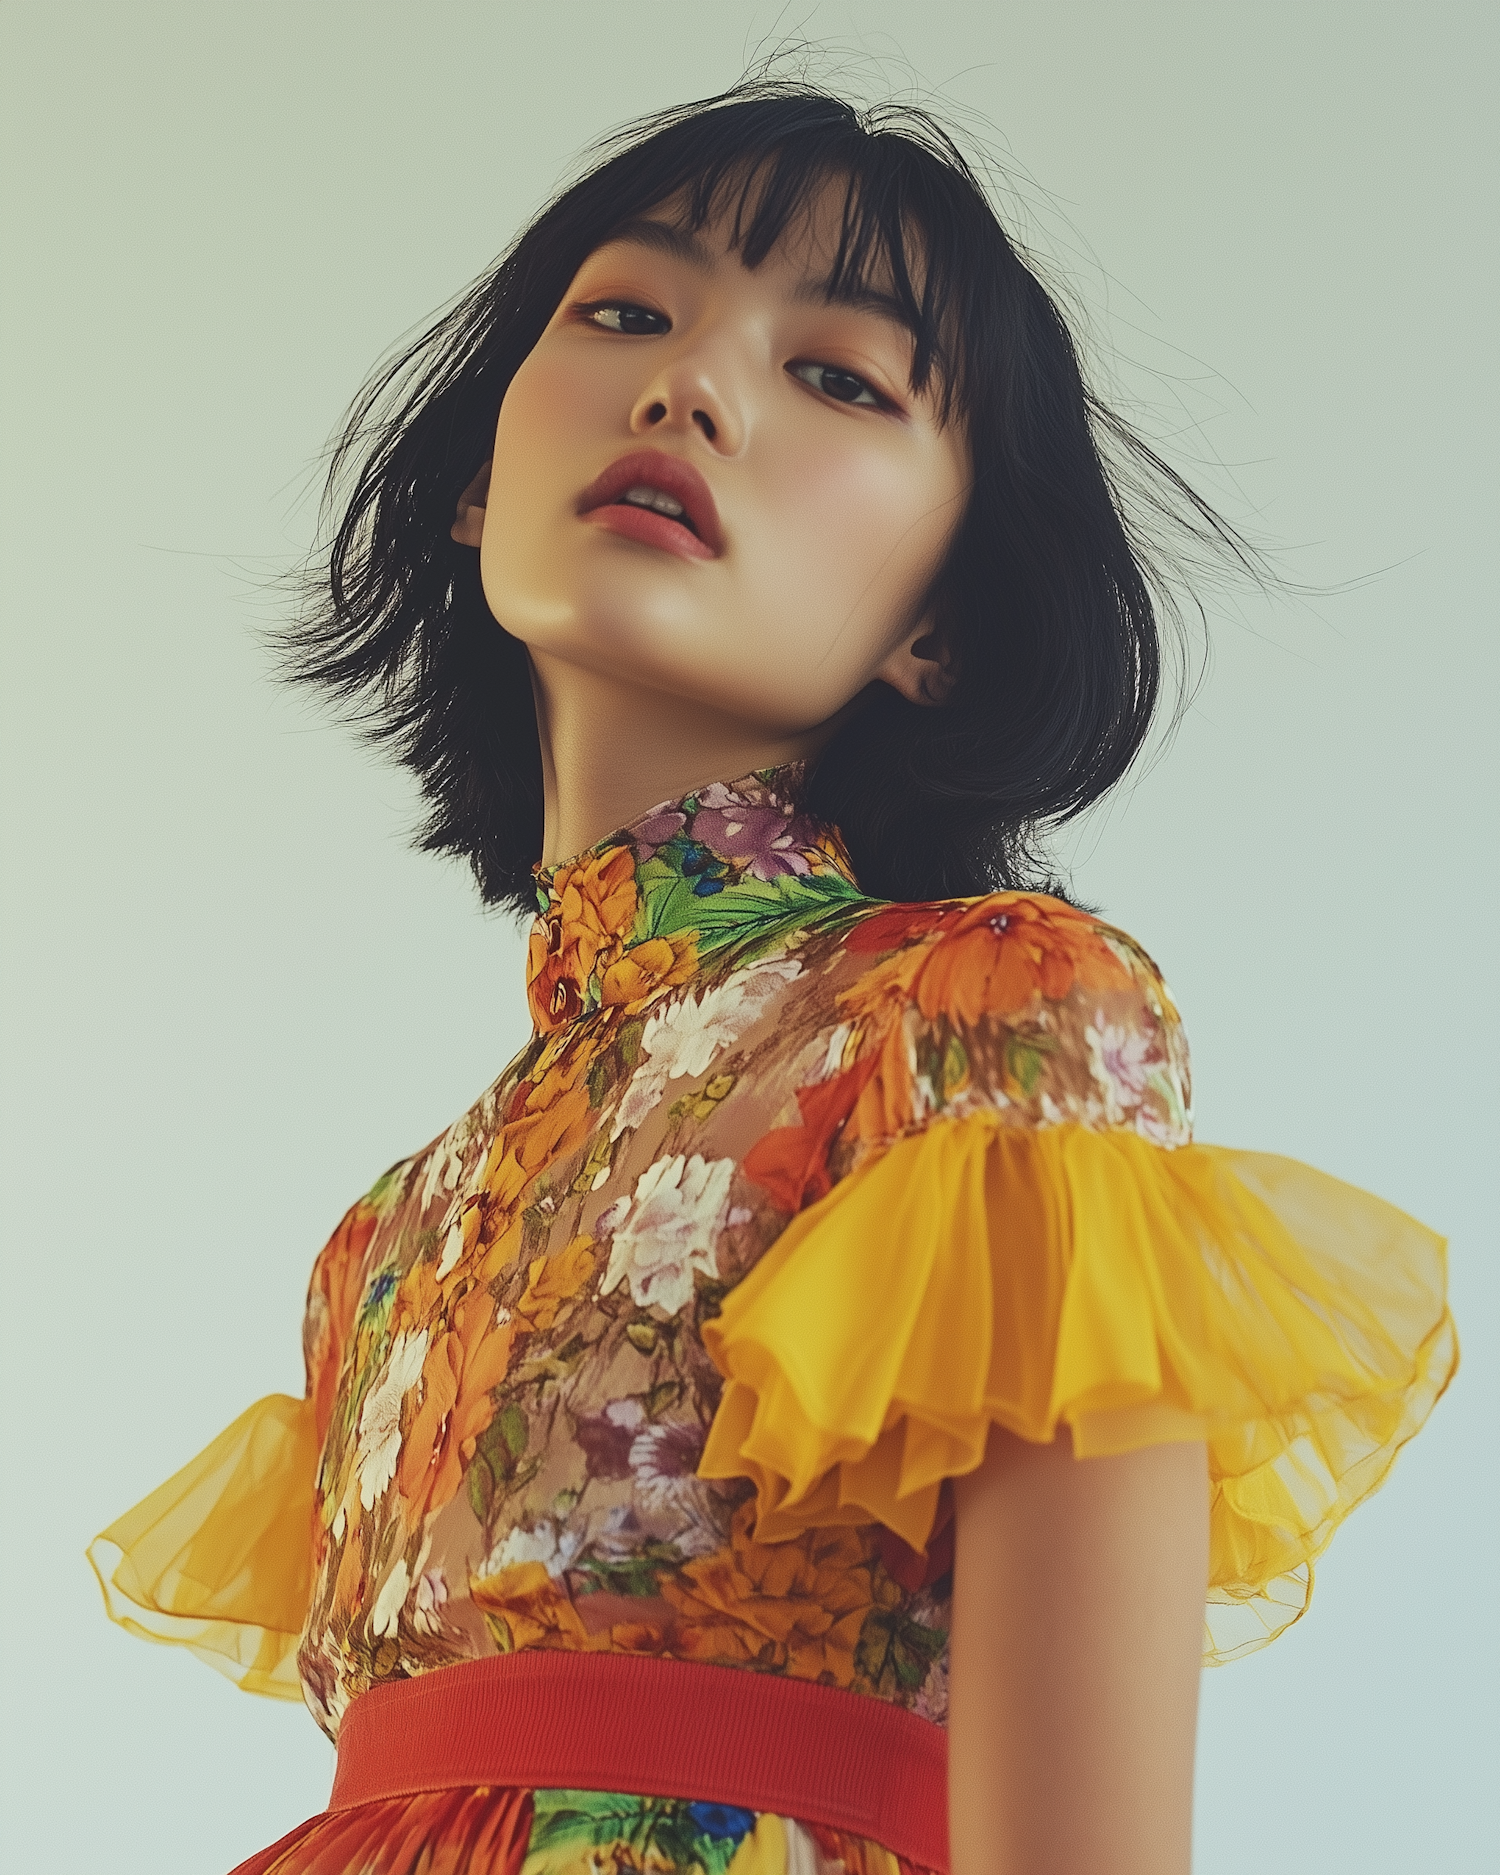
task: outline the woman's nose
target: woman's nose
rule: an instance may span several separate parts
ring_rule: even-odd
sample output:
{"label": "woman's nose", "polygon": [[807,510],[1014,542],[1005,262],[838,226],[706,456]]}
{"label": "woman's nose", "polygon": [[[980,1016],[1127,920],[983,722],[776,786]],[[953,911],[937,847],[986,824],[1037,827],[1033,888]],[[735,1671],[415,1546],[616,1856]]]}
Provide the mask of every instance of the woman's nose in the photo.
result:
{"label": "woman's nose", "polygon": [[638,400],[631,414],[631,430],[636,434],[697,431],[718,454],[735,456],[743,445],[747,425],[736,400],[719,379],[719,374],[708,371],[705,361],[684,358],[673,362],[653,378]]}

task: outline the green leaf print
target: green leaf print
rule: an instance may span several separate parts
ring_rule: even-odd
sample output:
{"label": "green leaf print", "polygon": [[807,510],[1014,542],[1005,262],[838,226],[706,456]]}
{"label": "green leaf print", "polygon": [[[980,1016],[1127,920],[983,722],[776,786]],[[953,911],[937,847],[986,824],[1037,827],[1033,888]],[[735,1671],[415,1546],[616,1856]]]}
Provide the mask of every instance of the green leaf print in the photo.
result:
{"label": "green leaf print", "polygon": [[401,1196],[407,1164],[403,1162],[392,1168],[379,1178],[366,1195],[364,1202],[379,1215]]}
{"label": "green leaf print", "polygon": [[940,1073],[940,1085],[945,1102],[967,1085],[970,1077],[970,1067],[968,1054],[962,1042],[955,1036],[950,1036],[943,1052]]}
{"label": "green leaf print", "polygon": [[698,1273],[695,1280],[696,1319],[699,1324],[715,1318],[721,1313],[723,1301],[733,1285]]}
{"label": "green leaf print", "polygon": [[636,1597],[653,1597],[659,1593],[661,1575],[681,1568],[685,1559],[676,1544],[653,1539],[639,1552],[623,1558],[586,1558],[574,1564],[569,1576],[584,1578],[577,1585],[577,1592],[582,1595],[605,1592]]}
{"label": "green leaf print", "polygon": [[733,891],[699,892],[706,875],[686,875],[682,864],[692,844],[679,839],[668,842],[636,871],[641,900],[632,942],[693,929],[700,959],[733,943],[757,937],[766,926],[804,921],[837,906],[868,903],[841,873],[834,872],[781,876],[765,882],[746,875],[733,878]]}
{"label": "green leaf print", "polygon": [[505,1406],[497,1417],[495,1424],[500,1435],[514,1460],[519,1460],[526,1450],[529,1440],[529,1429],[526,1417],[518,1405],[512,1402]]}
{"label": "green leaf print", "polygon": [[660,1382],[648,1388],[642,1397],[647,1416],[651,1419],[656,1419],[669,1407],[676,1404],[686,1391],[686,1383],[678,1378]]}
{"label": "green leaf print", "polygon": [[873,1608],[864,1622],[854,1656],[857,1671],[877,1693],[887,1697],[899,1691],[909,1694],[919,1689],[947,1641],[947,1631],[929,1628],[906,1617],[899,1607],[891,1609]]}
{"label": "green leaf print", "polygon": [[[594,1141],[582,1167],[572,1183],[571,1190],[575,1194],[588,1192],[603,1181],[609,1170],[615,1143],[602,1128]],[[594,1100],[591,1087],[591,1103],[597,1106],[601,1101]]]}
{"label": "green leaf print", "polygon": [[1056,1051],[1057,1044],[1053,1037],[1040,1033],[1022,1033],[1009,1029],[1005,1045],[1005,1071],[1008,1078],[1018,1087],[1025,1098],[1032,1098],[1042,1079],[1046,1056]]}
{"label": "green leaf print", "polygon": [[941,1109],[969,1084],[971,1070],[968,1052],[957,1035],[949,1034],[945,1041],[940,1034],[935,1037],[922,1036],[917,1043],[916,1067],[918,1074],[931,1087],[934,1104]]}
{"label": "green leaf print", "polygon": [[1154,1067],[1147,1075],[1147,1086],[1161,1101],[1174,1130],[1186,1131],[1189,1123],[1189,1117],[1181,1097],[1181,1091],[1176,1077]]}
{"label": "green leaf print", "polygon": [[468,1466],[466,1480],[470,1504],[483,1527],[487,1529],[504,1500],[531,1482],[541,1468],[542,1454],[527,1455],[530,1428],[523,1410],[513,1401],[507,1403],[481,1435]]}
{"label": "green leaf print", "polygon": [[650,1869],[654,1875],[725,1875],[755,1819],[750,1813],[717,1805],[589,1791],[537,1791],[534,1795],[534,1819],[523,1875],[576,1875],[579,1851],[614,1851],[619,1869]]}
{"label": "green leaf print", "polygon": [[734,1074],[721,1073],[709,1079],[701,1090],[688,1092],[674,1101],[667,1111],[668,1123],[675,1123],[690,1115],[701,1122],[711,1118],[717,1107],[733,1090],[738,1081]]}
{"label": "green leaf print", "polygon": [[628,1071],[634,1068],[639,1058],[640,1044],[645,1025],[644,1018],[639,1018],[628,1023],[621,1029],[616,1044],[623,1067]]}
{"label": "green leaf print", "polygon": [[477,1450],[466,1471],[465,1479],[469,1500],[476,1517],[482,1526],[487,1526],[495,1498],[496,1481],[485,1456]]}

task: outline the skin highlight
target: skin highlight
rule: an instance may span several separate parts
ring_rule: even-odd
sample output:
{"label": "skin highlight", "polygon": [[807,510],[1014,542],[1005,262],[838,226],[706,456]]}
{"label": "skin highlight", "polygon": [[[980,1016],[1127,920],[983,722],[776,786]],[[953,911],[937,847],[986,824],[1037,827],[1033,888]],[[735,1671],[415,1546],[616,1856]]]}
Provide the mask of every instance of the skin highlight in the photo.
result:
{"label": "skin highlight", "polygon": [[[928,599],[967,497],[970,459],[960,426],[939,424],[931,395],[910,391],[911,336],[878,306],[830,304],[820,290],[833,244],[834,190],[756,271],[745,269],[717,225],[686,238],[668,206],[591,254],[508,390],[497,419],[494,455],[460,497],[452,537],[477,549],[490,611],[529,650],[545,786],[544,862],[575,854],[652,806],[706,781],[815,755],[873,684],[886,683],[917,704],[939,705],[949,690]],[[1186,1875],[1190,1860],[1192,1767],[1207,1552],[1207,1469],[1202,1445],[1161,1446],[1112,1458],[1075,1461],[1066,1433],[1050,1446],[1029,1445],[996,1428],[983,1466],[956,1484],[957,1542],[949,1739],[953,1875]],[[672,532],[580,512],[581,497],[620,457],[644,448],[682,459],[705,480],[718,518],[713,549],[662,544]]]}

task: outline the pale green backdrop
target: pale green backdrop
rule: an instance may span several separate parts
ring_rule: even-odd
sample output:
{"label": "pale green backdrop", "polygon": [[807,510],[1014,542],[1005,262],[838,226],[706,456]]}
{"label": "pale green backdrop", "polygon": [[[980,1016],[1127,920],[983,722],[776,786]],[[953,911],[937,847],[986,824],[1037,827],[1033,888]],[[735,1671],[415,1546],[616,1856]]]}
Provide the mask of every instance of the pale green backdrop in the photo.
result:
{"label": "pale green backdrop", "polygon": [[909,66],[954,109],[977,114],[1020,182],[1031,234],[1072,278],[1148,427],[1244,522],[1280,543],[1289,575],[1340,595],[1218,608],[1213,675],[1156,767],[1070,845],[1079,890],[1137,933],[1167,969],[1194,1036],[1202,1136],[1295,1154],[1379,1191],[1450,1233],[1467,1367],[1386,1490],[1336,1541],[1310,1618],[1268,1652],[1208,1677],[1201,1732],[1200,1875],[1459,1875],[1493,1865],[1496,1276],[1495,509],[1494,9],[1476,0],[861,1],[861,5],[341,0],[5,2],[0,12],[6,217],[4,534],[7,1093],[4,1548],[5,1861],[12,1869],[214,1875],[324,1802],[332,1755],[299,1708],[248,1699],[192,1659],[109,1628],[81,1554],[88,1538],[265,1391],[301,1389],[298,1326],[307,1268],[327,1229],[388,1162],[427,1141],[497,1073],[524,1034],[519,937],[478,911],[465,877],[402,845],[414,808],[406,782],[270,683],[254,630],[276,613],[268,582],[308,536],[311,463],[368,364],[486,263],[604,125],[730,82],[763,37],[796,30]]}

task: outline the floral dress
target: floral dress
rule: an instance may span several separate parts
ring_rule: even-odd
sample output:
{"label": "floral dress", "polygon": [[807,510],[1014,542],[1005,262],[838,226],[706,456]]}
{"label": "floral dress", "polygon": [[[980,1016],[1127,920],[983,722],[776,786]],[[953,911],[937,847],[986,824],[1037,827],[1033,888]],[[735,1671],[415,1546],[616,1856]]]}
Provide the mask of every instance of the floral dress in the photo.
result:
{"label": "floral dress", "polygon": [[[1313,1560],[1428,1412],[1455,1365],[1439,1240],[1388,1206],[1288,1160],[1191,1144],[1187,1045],[1162,977],[1130,937],[1057,899],[1023,894],[897,906],[861,894],[836,832],[796,808],[797,771],[767,771],[663,805],[576,859],[540,871],[527,970],[534,1035],[492,1087],[435,1142],[387,1172],[344,1218],[315,1263],[305,1321],[307,1397],[265,1399],[93,1546],[111,1613],[141,1634],[185,1643],[250,1690],[304,1699],[329,1737],[367,1689],[501,1653],[631,1654],[811,1682],[945,1724],[952,1547],[949,1481],[978,1464],[992,1423],[1039,1441],[1067,1426],[1081,1454],[1204,1439],[1214,1486],[1206,1658],[1224,1659],[1273,1637],[1306,1607]],[[722,1803],[605,1791],[479,1789],[418,1794],[315,1820],[252,1865],[268,1871],[406,1869],[886,1872],[915,1866],[881,1843]]]}

